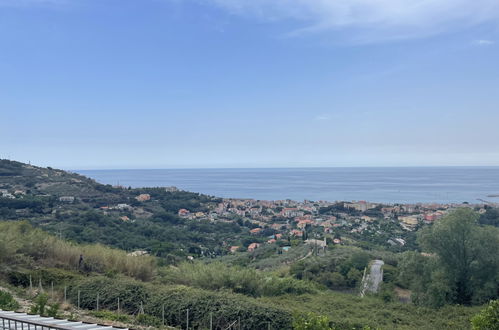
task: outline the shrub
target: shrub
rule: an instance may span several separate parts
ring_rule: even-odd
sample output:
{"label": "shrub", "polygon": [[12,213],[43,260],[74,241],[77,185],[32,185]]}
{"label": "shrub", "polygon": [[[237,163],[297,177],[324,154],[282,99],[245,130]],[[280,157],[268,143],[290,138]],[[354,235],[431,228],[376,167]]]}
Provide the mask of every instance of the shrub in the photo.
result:
{"label": "shrub", "polygon": [[[156,267],[156,259],[149,256],[134,257],[128,256],[125,251],[114,249],[100,245],[79,245],[64,241],[48,234],[39,229],[35,229],[26,222],[1,222],[0,227],[0,242],[8,242],[10,256],[23,255],[28,256],[38,263],[46,266],[69,270],[77,270],[79,266],[79,257],[83,255],[83,265],[81,271],[102,273],[111,272],[117,272],[146,282],[153,278]],[[44,276],[51,276],[53,280],[67,278],[67,274],[60,270],[52,270]],[[27,286],[26,277],[21,284]]]}
{"label": "shrub", "polygon": [[29,287],[29,274],[24,272],[16,271],[10,271],[7,275],[9,283],[15,286]]}
{"label": "shrub", "polygon": [[129,323],[131,322],[131,317],[125,314],[117,313],[107,310],[100,310],[98,311],[94,311],[90,313],[91,315],[95,317],[112,321],[116,321],[120,322]]}
{"label": "shrub", "polygon": [[156,327],[156,328],[160,327],[162,322],[161,319],[158,318],[151,315],[145,314],[139,314],[136,318],[136,322],[141,325],[150,326]]}
{"label": "shrub", "polygon": [[49,299],[47,294],[42,293],[37,296],[34,301],[34,305],[31,306],[30,311],[31,314],[38,314],[42,316],[57,317],[59,309],[59,305],[60,304],[56,303],[48,305],[48,304]]}
{"label": "shrub", "polygon": [[163,268],[162,273],[163,283],[180,284],[210,290],[220,290],[227,289],[234,292],[256,297],[261,296],[270,296],[286,294],[298,294],[311,293],[316,291],[316,287],[311,283],[290,278],[281,278],[276,276],[271,273],[267,273],[253,269],[236,267],[231,267],[219,262],[205,264],[199,263],[184,263],[179,265],[178,268]]}
{"label": "shrub", "polygon": [[240,318],[245,329],[258,329],[267,328],[269,321],[273,329],[291,329],[291,315],[287,310],[270,305],[245,296],[226,292],[213,292],[182,286],[166,286],[157,284],[153,285],[122,277],[111,279],[104,276],[82,279],[79,284],[69,288],[69,296],[73,303],[76,303],[78,291],[80,291],[80,307],[93,310],[96,306],[96,294],[100,295],[100,307],[109,310],[116,310],[119,296],[122,310],[130,314],[140,314],[142,301],[145,313],[161,320],[162,314],[162,306],[165,306],[165,319],[167,324],[186,328],[186,312],[189,308],[191,326],[205,328],[209,325],[210,313],[213,317],[213,324],[219,327],[226,326]]}
{"label": "shrub", "polygon": [[284,309],[267,304],[245,296],[231,294],[226,292],[215,293],[197,289],[180,286],[169,286],[156,291],[152,296],[145,308],[146,312],[157,317],[161,317],[162,313],[162,306],[165,306],[165,319],[167,324],[183,328],[186,328],[186,315],[187,309],[189,309],[190,325],[195,328],[208,328],[211,314],[214,328],[227,328],[232,322],[241,320],[242,329],[265,329],[270,325],[272,329],[290,329],[292,321],[291,313]]}
{"label": "shrub", "polygon": [[0,290],[0,309],[7,310],[16,310],[20,307],[18,302],[15,300],[11,294],[5,291]]}
{"label": "shrub", "polygon": [[490,302],[486,308],[482,310],[479,314],[475,315],[471,320],[473,330],[499,330],[499,300],[495,300]]}
{"label": "shrub", "polygon": [[117,310],[118,297],[120,301],[121,310],[131,314],[136,314],[140,311],[141,303],[145,303],[149,298],[150,292],[142,282],[135,281],[124,277],[110,278],[103,276],[96,276],[94,277],[86,278],[75,285],[70,286],[68,292],[69,299],[76,305],[78,297],[78,291],[80,291],[80,307],[91,310],[96,309],[97,295],[99,293],[99,304],[101,308],[112,310]]}
{"label": "shrub", "polygon": [[293,330],[333,330],[330,326],[330,319],[326,316],[322,316],[311,313],[304,314],[295,314],[293,320]]}

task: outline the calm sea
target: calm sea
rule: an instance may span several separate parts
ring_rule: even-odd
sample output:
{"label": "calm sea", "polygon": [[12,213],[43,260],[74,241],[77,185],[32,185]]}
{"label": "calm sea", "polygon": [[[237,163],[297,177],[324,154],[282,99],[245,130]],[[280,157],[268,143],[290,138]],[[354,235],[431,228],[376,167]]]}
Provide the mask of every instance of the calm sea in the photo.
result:
{"label": "calm sea", "polygon": [[422,202],[455,203],[463,202],[478,203],[478,199],[499,202],[499,198],[488,196],[499,194],[499,167],[409,167],[404,168],[298,168],[252,169],[169,169],[127,170],[79,170],[75,172],[91,177],[102,183],[135,187],[175,186],[184,190],[222,197],[247,198],[270,200],[290,199],[300,201],[305,199],[335,201],[363,200],[388,203],[413,203]]}

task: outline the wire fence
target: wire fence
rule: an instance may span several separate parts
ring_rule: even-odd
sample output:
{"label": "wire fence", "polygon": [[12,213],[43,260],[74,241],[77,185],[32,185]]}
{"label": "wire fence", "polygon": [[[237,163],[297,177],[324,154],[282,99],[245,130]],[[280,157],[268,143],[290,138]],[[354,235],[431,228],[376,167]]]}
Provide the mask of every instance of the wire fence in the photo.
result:
{"label": "wire fence", "polygon": [[[145,306],[144,301],[136,302],[132,305],[127,305],[128,300],[118,296],[112,304],[108,298],[100,292],[94,292],[90,295],[95,298],[89,300],[88,290],[85,290],[85,300],[83,304],[82,297],[82,290],[76,290],[76,295],[71,299],[68,294],[69,287],[66,284],[56,285],[53,280],[45,284],[40,277],[35,283],[30,274],[29,279],[28,295],[33,298],[42,293],[47,294],[53,302],[63,303],[65,305],[70,304],[74,306],[78,312],[85,310],[92,311],[108,311],[118,316],[122,315],[135,317],[136,320],[142,320],[142,325],[148,325],[158,327],[175,327],[188,330],[193,329],[226,330],[246,330],[254,328],[254,326],[245,325],[245,320],[240,315],[235,319],[228,318],[223,312],[211,312],[199,318],[199,313],[194,313],[195,309],[191,308],[179,309],[174,312],[171,309],[167,310],[165,305],[159,306],[155,306],[154,310],[148,310]],[[273,330],[278,328],[273,326],[271,321],[267,321],[262,323],[259,329],[266,330]],[[136,311],[130,313],[131,309]],[[198,317],[193,317],[193,315],[198,315]],[[36,287],[33,285],[37,282]]]}

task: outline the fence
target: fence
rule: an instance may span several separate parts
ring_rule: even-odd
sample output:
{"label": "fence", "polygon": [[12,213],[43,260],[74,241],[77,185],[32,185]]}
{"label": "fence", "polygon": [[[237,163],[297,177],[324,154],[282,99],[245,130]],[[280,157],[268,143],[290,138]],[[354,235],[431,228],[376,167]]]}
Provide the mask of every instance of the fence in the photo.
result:
{"label": "fence", "polygon": [[[160,327],[168,325],[178,327],[182,329],[233,330],[242,330],[254,328],[254,326],[249,325],[244,318],[238,317],[235,315],[228,317],[222,312],[210,312],[200,316],[198,311],[197,316],[193,315],[197,311],[188,308],[184,309],[179,309],[172,313],[173,310],[165,309],[165,305],[157,305],[154,311],[148,310],[144,306],[147,301],[134,301],[130,307],[130,300],[127,305],[124,296],[115,298],[112,302],[105,294],[96,291],[76,290],[70,295],[69,289],[65,282],[58,284],[51,281],[47,281],[43,284],[42,278],[33,278],[30,274],[27,288],[29,296],[33,297],[40,293],[45,293],[54,301],[58,301],[61,303],[72,303],[77,310],[83,310],[98,311],[102,309],[114,313],[115,317],[134,315],[138,320],[141,315],[145,316],[139,324]],[[44,326],[34,324],[23,327],[18,319],[19,326],[16,327],[14,322],[12,327],[6,326],[2,328],[0,323],[0,330],[7,329],[35,329],[35,325],[37,330],[42,329],[67,329],[63,327]],[[270,330],[275,328],[271,321],[264,321],[258,327],[265,330]],[[82,323],[78,329],[95,329],[93,328],[81,327]],[[105,328],[94,328],[97,329],[112,329],[112,327]],[[125,323],[131,323],[127,321],[119,320]],[[147,318],[151,316],[155,319]],[[20,315],[18,312],[14,315]]]}
{"label": "fence", "polygon": [[32,330],[73,330],[78,329],[93,330],[116,329],[124,329],[122,328],[117,328],[110,326],[80,322],[69,321],[64,319],[58,319],[46,317],[42,317],[38,315],[31,315],[24,313],[9,312],[0,310],[0,329],[5,330],[13,330],[11,329],[20,330],[25,330],[23,329]]}

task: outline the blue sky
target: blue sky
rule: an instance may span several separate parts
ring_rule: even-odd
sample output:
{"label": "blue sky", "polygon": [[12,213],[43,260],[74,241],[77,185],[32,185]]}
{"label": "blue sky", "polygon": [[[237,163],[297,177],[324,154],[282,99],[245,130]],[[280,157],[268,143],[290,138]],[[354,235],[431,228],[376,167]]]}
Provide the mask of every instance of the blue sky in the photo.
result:
{"label": "blue sky", "polygon": [[107,168],[245,167],[499,165],[499,2],[495,0],[417,0],[409,2],[397,0],[0,0],[0,157],[70,169]]}

